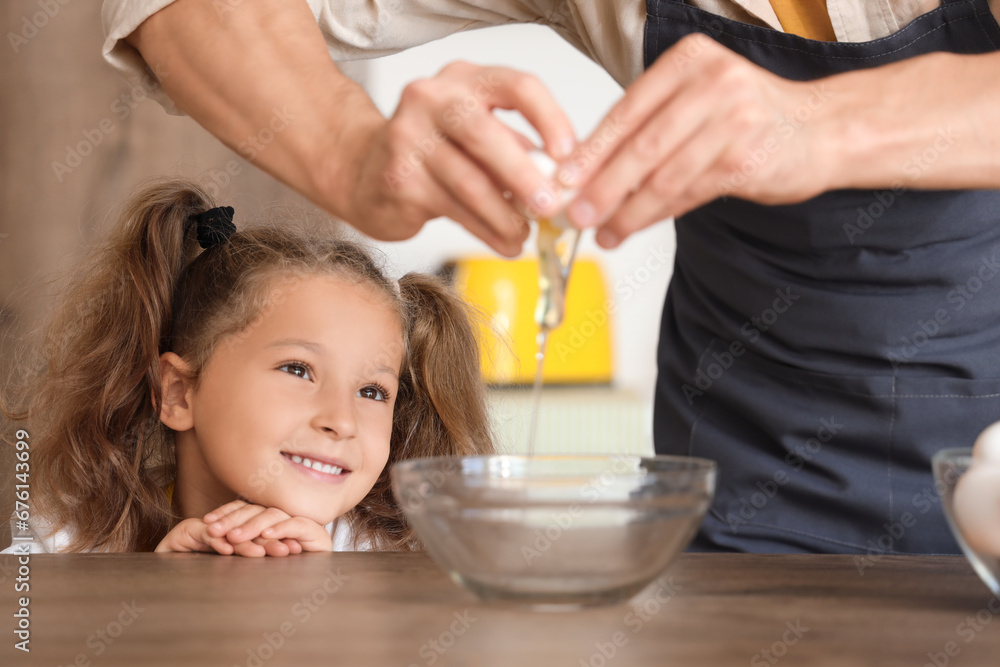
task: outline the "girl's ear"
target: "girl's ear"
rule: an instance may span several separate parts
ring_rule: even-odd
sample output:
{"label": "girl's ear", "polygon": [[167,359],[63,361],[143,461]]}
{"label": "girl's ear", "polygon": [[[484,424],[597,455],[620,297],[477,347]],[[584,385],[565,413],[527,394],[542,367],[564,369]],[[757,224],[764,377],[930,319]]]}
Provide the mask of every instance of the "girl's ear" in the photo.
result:
{"label": "girl's ear", "polygon": [[162,401],[159,417],[162,423],[171,429],[178,432],[193,429],[193,413],[191,408],[192,402],[193,384],[190,379],[190,365],[174,352],[164,352],[160,358],[161,391]]}

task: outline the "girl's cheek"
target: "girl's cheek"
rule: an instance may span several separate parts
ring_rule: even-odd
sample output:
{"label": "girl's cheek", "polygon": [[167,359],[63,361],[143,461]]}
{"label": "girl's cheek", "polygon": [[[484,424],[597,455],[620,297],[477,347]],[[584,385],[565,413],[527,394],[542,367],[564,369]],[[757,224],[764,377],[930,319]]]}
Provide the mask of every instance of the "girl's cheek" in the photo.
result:
{"label": "girl's cheek", "polygon": [[387,437],[381,450],[379,456],[379,473],[383,470],[387,464],[390,452],[390,445],[389,440]]}

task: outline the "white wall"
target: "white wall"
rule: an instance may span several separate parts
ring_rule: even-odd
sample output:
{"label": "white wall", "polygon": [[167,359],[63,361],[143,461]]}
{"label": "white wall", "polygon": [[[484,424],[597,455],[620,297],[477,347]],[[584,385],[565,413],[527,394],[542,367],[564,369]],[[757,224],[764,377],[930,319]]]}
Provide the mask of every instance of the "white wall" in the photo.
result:
{"label": "white wall", "polygon": [[[547,28],[535,25],[514,25],[463,33],[395,55],[370,62],[356,74],[383,113],[391,116],[404,86],[414,79],[432,76],[451,60],[462,60],[487,65],[503,65],[538,75],[566,111],[581,139],[586,137],[622,93],[621,87],[602,69]],[[616,251],[608,252],[598,248],[590,232],[582,239],[579,254],[599,257],[611,293],[618,292],[619,308],[614,325],[616,386],[636,392],[644,400],[651,400],[655,373],[655,350],[663,299],[672,268],[674,242],[673,225],[667,221],[629,238]],[[442,262],[464,254],[488,252],[488,247],[452,221],[441,219],[429,223],[417,237],[404,242],[379,244],[401,274],[411,270],[433,270]],[[517,113],[501,112],[502,119],[519,131],[538,139],[530,126]],[[660,269],[648,272],[645,264],[652,256],[652,249],[669,254],[671,259]],[[642,287],[627,298],[621,298],[630,291],[624,281],[629,276]]]}

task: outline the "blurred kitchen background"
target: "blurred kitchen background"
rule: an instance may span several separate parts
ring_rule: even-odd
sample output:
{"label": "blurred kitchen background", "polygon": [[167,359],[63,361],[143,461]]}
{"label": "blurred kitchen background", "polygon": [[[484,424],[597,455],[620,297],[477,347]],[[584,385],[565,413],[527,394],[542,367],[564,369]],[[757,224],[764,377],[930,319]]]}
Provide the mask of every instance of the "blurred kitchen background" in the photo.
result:
{"label": "blurred kitchen background", "polygon": [[[114,206],[145,179],[167,175],[195,178],[237,210],[237,222],[288,209],[318,216],[313,206],[221,144],[189,118],[168,115],[140,89],[132,90],[101,58],[100,2],[50,2],[59,10],[48,16],[38,0],[9,0],[2,5],[4,45],[0,47],[0,115],[3,137],[0,169],[0,371],[5,379],[16,366],[24,339],[30,340],[59,286],[59,278],[105,230]],[[538,452],[651,452],[651,411],[659,319],[674,252],[673,226],[664,222],[629,238],[616,252],[602,251],[586,233],[578,251],[582,277],[578,285],[571,278],[567,322],[549,343],[550,383],[543,392],[539,415]],[[417,78],[432,76],[451,60],[503,65],[534,73],[545,83],[569,115],[581,139],[587,135],[623,91],[601,68],[542,25],[514,25],[462,33],[394,56],[346,65],[344,70],[366,87],[384,114],[391,115],[404,85]],[[510,380],[534,371],[533,359],[524,359],[534,342],[512,318],[533,312],[536,293],[520,264],[511,262],[507,276],[487,247],[450,220],[436,220],[410,241],[376,244],[398,275],[413,270],[437,272],[450,261],[455,274],[476,283],[472,296],[489,301],[503,312],[490,313],[496,326],[509,325],[510,345],[492,348],[494,360]],[[507,451],[522,451],[527,444],[531,389],[507,383],[491,391],[499,445]],[[13,460],[9,446],[1,448],[0,470],[0,517],[9,517]],[[502,112],[502,118],[524,134],[538,137],[518,115]],[[81,156],[79,164],[57,174],[55,162],[66,164],[71,145]],[[602,322],[603,299],[613,299],[612,315]],[[526,246],[524,258],[533,258],[533,237]],[[522,363],[518,368],[505,350],[513,351]]]}

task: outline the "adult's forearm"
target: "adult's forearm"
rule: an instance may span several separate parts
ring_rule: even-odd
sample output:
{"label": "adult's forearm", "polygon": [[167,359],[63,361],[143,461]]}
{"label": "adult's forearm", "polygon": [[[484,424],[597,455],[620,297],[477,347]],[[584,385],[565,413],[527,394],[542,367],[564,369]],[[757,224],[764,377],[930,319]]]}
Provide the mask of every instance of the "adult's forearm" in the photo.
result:
{"label": "adult's forearm", "polygon": [[162,86],[179,107],[228,146],[334,214],[342,215],[347,202],[343,199],[351,163],[365,138],[385,121],[365,92],[339,71],[329,56],[322,34],[305,0],[254,0],[233,5],[202,0],[178,0],[147,19],[128,39],[158,75]]}
{"label": "adult's forearm", "polygon": [[817,94],[830,100],[819,113],[825,115],[835,140],[831,142],[835,156],[834,187],[884,188],[897,186],[925,189],[1000,189],[1000,53],[973,56],[936,53],[884,67],[835,76],[817,83]]}

